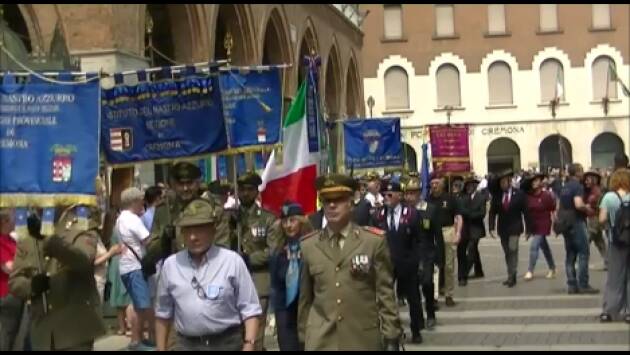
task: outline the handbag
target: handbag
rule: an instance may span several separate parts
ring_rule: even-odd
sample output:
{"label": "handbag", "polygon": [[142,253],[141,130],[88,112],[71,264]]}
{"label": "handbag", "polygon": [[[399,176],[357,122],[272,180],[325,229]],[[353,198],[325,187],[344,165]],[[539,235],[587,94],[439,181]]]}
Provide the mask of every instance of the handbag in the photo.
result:
{"label": "handbag", "polygon": [[553,229],[556,234],[562,234],[565,238],[567,235],[575,224],[577,219],[575,211],[566,209],[560,209],[557,214],[557,218],[553,226]]}
{"label": "handbag", "polygon": [[111,296],[111,291],[112,285],[111,281],[107,280],[104,287],[104,291],[103,298],[104,302],[108,302]]}

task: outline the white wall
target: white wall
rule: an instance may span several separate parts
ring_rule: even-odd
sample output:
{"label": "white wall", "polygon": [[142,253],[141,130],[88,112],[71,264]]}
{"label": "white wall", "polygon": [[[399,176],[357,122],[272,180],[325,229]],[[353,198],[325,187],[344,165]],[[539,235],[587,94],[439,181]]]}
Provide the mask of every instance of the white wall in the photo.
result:
{"label": "white wall", "polygon": [[[629,122],[630,118],[630,99],[622,94],[621,85],[617,87],[617,99],[610,103],[608,115],[604,115],[601,102],[593,102],[591,63],[600,55],[607,55],[615,61],[618,76],[629,86],[630,66],[624,64],[620,51],[606,44],[600,44],[589,52],[580,63],[571,63],[566,53],[554,47],[547,47],[532,58],[531,70],[521,70],[514,56],[502,50],[494,50],[482,60],[480,72],[469,73],[465,63],[460,57],[449,52],[442,53],[431,61],[427,75],[416,75],[414,65],[404,57],[393,55],[383,60],[379,66],[376,78],[364,78],[364,103],[370,95],[374,98],[373,117],[400,116],[403,129],[403,140],[413,146],[417,153],[421,153],[422,126],[429,124],[447,124],[446,112],[437,108],[435,72],[442,63],[454,64],[460,72],[460,80],[462,109],[453,111],[451,117],[451,123],[469,123],[474,127],[471,133],[471,154],[474,171],[479,174],[485,174],[487,170],[486,154],[488,146],[493,139],[504,136],[514,139],[521,149],[521,167],[526,170],[530,163],[538,163],[538,146],[545,137],[558,132],[569,140],[573,149],[573,160],[589,167],[591,163],[590,147],[593,138],[605,131],[616,133],[623,141],[627,153],[630,140]],[[565,100],[557,110],[554,124],[549,105],[541,103],[540,95],[539,66],[546,58],[554,58],[563,63]],[[513,105],[499,108],[489,108],[487,69],[495,60],[505,61],[510,65],[512,73]],[[401,66],[407,71],[409,78],[410,110],[385,111],[384,72],[393,65]],[[486,128],[515,127],[514,131],[523,133],[492,134]]]}

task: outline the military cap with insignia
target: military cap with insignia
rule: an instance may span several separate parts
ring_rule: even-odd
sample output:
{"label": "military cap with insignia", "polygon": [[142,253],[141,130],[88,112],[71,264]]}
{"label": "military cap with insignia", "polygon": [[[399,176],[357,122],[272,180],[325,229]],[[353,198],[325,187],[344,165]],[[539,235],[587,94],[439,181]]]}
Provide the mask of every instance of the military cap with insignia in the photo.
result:
{"label": "military cap with insignia", "polygon": [[248,185],[257,187],[262,184],[262,180],[261,177],[255,172],[251,171],[239,176],[237,182],[239,186],[245,185]]}
{"label": "military cap with insignia", "polygon": [[328,174],[330,175],[321,176],[316,179],[315,184],[316,188],[321,196],[324,198],[331,198],[335,196],[351,195],[358,189],[358,182],[349,176],[341,174]]}
{"label": "military cap with insignia", "polygon": [[170,170],[170,174],[171,178],[178,182],[195,180],[201,178],[201,171],[199,167],[189,162],[182,161],[184,162],[179,162],[172,166]]}
{"label": "military cap with insignia", "polygon": [[402,192],[402,188],[400,183],[395,181],[390,181],[386,186],[385,191],[390,192]]}
{"label": "military cap with insignia", "polygon": [[198,198],[193,200],[189,203],[186,206],[180,214],[174,224],[178,227],[184,227],[208,224],[216,222],[217,218],[216,211],[212,204],[207,200]]}

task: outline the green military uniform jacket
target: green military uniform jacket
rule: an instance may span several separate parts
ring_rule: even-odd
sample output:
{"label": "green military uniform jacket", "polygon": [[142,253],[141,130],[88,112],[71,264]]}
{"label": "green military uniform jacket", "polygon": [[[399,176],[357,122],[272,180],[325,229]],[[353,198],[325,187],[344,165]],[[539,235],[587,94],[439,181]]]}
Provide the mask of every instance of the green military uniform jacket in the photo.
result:
{"label": "green military uniform jacket", "polygon": [[[11,292],[31,305],[31,339],[33,350],[48,350],[55,349],[66,349],[92,342],[98,337],[105,334],[105,327],[101,317],[101,304],[94,277],[94,262],[99,234],[94,230],[83,231],[71,229],[39,241],[29,236],[19,240],[14,263],[14,269],[11,274],[9,284]],[[47,300],[47,314],[44,313],[43,295],[33,297],[31,290],[31,278],[40,273],[38,258],[41,258],[41,264],[49,277],[50,289],[45,292]]]}
{"label": "green military uniform jacket", "polygon": [[[305,350],[383,350],[382,338],[397,339],[401,336],[402,330],[394,294],[393,269],[388,248],[383,231],[368,227],[360,227],[351,222],[342,249],[334,248],[328,228],[313,233],[303,238],[301,243],[302,261],[298,314],[298,326],[300,342],[305,342]],[[359,262],[363,270],[353,272],[353,266]]]}
{"label": "green military uniform jacket", "polygon": [[[147,253],[144,258],[149,260],[154,264],[160,260],[163,254],[161,239],[165,237],[163,232],[168,225],[174,225],[175,220],[177,219],[188,203],[183,201],[178,198],[170,198],[168,202],[164,202],[156,208],[153,223],[150,232],[151,239],[147,248]],[[222,206],[219,205],[215,199],[206,199],[213,204],[220,221],[216,228],[216,237],[229,234],[228,219],[224,215]],[[181,250],[186,248],[179,229],[176,229],[176,239],[172,243],[171,248],[173,254]]]}
{"label": "green military uniform jacket", "polygon": [[[248,209],[241,205],[240,209],[241,245],[242,251],[246,256],[247,263],[259,297],[268,297],[270,293],[271,281],[269,271],[269,261],[271,252],[277,248],[282,237],[282,233],[280,225],[276,217],[270,212],[263,209],[255,203]],[[237,243],[237,229],[231,230],[230,241],[221,240],[217,240],[217,244],[223,246],[230,245],[234,250]]]}

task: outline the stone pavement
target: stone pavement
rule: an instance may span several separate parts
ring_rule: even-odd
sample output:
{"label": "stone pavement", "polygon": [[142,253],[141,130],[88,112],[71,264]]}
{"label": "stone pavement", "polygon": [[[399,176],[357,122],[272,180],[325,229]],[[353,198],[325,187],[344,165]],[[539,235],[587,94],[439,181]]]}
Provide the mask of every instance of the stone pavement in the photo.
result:
{"label": "stone pavement", "polygon": [[[567,295],[564,256],[563,238],[548,237],[558,272],[556,278],[551,280],[545,279],[548,268],[541,251],[532,281],[523,280],[529,260],[529,243],[522,238],[519,244],[519,260],[517,285],[510,289],[500,284],[507,278],[503,253],[498,239],[484,238],[480,244],[480,251],[486,278],[470,280],[467,287],[456,286],[455,297],[456,306],[448,309],[440,296],[440,310],[436,316],[438,326],[432,331],[423,331],[424,344],[418,345],[406,344],[406,350],[618,350],[630,350],[630,325],[622,322],[603,324],[599,323],[598,317],[601,312],[602,293],[594,295]],[[602,270],[602,259],[593,245],[591,251],[590,284],[603,291],[606,272]],[[409,325],[407,308],[400,312],[404,323]]]}
{"label": "stone pavement", "polygon": [[[440,311],[436,314],[438,326],[432,331],[421,331],[425,342],[421,345],[405,344],[406,350],[554,350],[609,350],[630,351],[630,326],[622,322],[599,324],[598,317],[601,311],[602,294],[592,295],[567,295],[565,276],[563,238],[549,238],[557,270],[556,279],[548,280],[544,278],[548,269],[542,253],[540,253],[533,280],[528,282],[523,280],[529,260],[529,243],[522,238],[519,245],[519,276],[516,287],[509,289],[500,284],[506,277],[504,258],[498,239],[483,238],[480,244],[480,252],[486,278],[470,281],[467,287],[456,286],[455,297],[456,306],[448,309],[440,297]],[[591,286],[602,290],[605,282],[605,272],[601,270],[602,261],[596,249],[591,246]],[[128,338],[112,335],[97,340],[95,350],[121,350],[128,344]],[[265,343],[267,350],[277,350],[277,342],[268,331]],[[406,333],[410,338],[408,310],[405,306],[401,310],[401,318],[406,327]]]}

